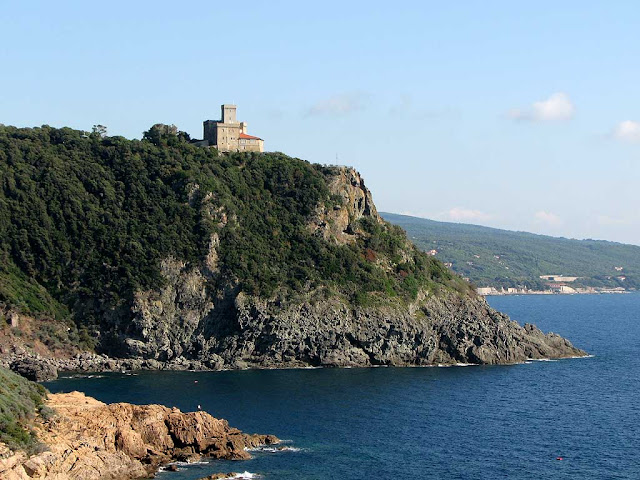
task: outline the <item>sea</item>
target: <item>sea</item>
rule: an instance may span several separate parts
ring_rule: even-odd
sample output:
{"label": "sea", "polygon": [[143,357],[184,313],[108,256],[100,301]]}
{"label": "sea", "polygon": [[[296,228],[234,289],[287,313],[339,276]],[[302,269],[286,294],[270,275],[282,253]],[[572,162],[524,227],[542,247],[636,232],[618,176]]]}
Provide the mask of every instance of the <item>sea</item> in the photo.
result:
{"label": "sea", "polygon": [[262,478],[266,480],[357,479],[640,479],[640,294],[621,295],[580,295],[488,297],[488,302],[520,323],[530,322],[569,338],[574,344],[592,354],[588,358],[530,362],[509,366],[461,366],[455,367],[316,369],[206,372],[142,372],[87,375],[63,374],[61,379],[44,384],[52,392],[80,390],[105,402],[157,403],[192,411],[200,407],[246,432],[274,434],[286,441],[284,450],[266,449],[255,451],[250,461],[207,461],[190,465],[180,464],[178,472],[158,472],[158,480],[194,480],[215,472],[240,472],[244,478]]}

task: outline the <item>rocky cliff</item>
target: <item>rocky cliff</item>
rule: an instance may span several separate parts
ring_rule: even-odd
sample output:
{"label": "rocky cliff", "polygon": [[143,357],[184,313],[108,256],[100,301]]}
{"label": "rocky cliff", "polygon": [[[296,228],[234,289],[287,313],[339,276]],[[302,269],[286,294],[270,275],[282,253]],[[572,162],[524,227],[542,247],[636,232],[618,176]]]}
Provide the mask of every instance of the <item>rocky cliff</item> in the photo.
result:
{"label": "rocky cliff", "polygon": [[[485,300],[468,289],[461,292],[451,288],[419,289],[415,299],[405,302],[395,298],[374,298],[370,305],[353,306],[344,296],[316,290],[303,292],[293,298],[263,298],[245,293],[230,282],[214,296],[207,287],[211,275],[210,258],[216,256],[217,241],[212,243],[201,267],[190,266],[170,257],[161,263],[166,286],[157,291],[138,292],[133,310],[137,336],[124,339],[131,357],[168,361],[181,357],[198,361],[205,368],[265,368],[313,366],[422,365],[467,363],[488,364],[517,363],[529,359],[570,357],[585,355],[568,341],[555,334],[544,334],[532,325],[521,326],[488,306]],[[369,219],[384,229],[391,228],[378,215],[370,193],[358,172],[345,167],[334,169],[328,183],[332,192],[340,201],[338,206],[317,208],[308,225],[309,231],[326,241],[342,245],[355,243],[369,235],[361,226],[361,219]],[[414,246],[405,239],[396,252],[397,259],[377,254],[373,260],[382,270],[395,270],[399,263],[411,261],[417,253]]]}
{"label": "rocky cliff", "polygon": [[23,452],[13,452],[0,443],[0,478],[7,480],[51,479],[56,480],[123,480],[150,477],[159,466],[177,460],[189,461],[198,459],[202,455],[227,459],[247,459],[251,457],[245,449],[279,442],[273,435],[247,435],[205,412],[183,412],[158,405],[140,406],[122,403],[107,405],[79,392],[65,394],[51,394],[45,404],[56,413],[50,413],[47,419],[39,416],[34,426],[40,443],[39,453],[28,455]]}
{"label": "rocky cliff", "polygon": [[[215,150],[196,148],[172,134],[142,141],[93,137],[68,129],[18,129],[0,128],[0,147],[6,154],[7,181],[0,195],[0,217],[10,219],[0,225],[0,316],[15,322],[15,310],[30,310],[42,325],[59,325],[43,335],[39,342],[54,352],[56,344],[66,343],[93,348],[108,357],[74,352],[47,361],[54,369],[187,368],[406,365],[521,362],[529,358],[580,356],[584,353],[556,335],[546,335],[531,326],[522,327],[490,308],[471,286],[435,259],[418,250],[401,230],[378,216],[371,192],[353,168],[320,166],[277,153],[217,155]],[[47,353],[9,343],[0,346],[4,363],[36,379],[52,374],[37,367]]]}

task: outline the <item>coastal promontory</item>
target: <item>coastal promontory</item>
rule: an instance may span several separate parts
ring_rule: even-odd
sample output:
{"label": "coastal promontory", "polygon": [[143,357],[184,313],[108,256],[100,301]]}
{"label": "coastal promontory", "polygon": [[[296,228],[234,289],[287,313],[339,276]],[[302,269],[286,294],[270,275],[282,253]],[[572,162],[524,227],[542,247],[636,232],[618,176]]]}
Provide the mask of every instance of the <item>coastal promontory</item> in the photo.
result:
{"label": "coastal promontory", "polygon": [[508,364],[535,358],[559,358],[585,355],[567,340],[518,323],[491,308],[475,291],[474,287],[411,244],[403,230],[384,221],[378,214],[371,193],[360,174],[352,168],[317,165],[279,153],[223,153],[191,144],[187,135],[174,129],[151,129],[140,141],[45,126],[32,129],[0,127],[0,167],[4,175],[0,193],[0,277],[1,363],[18,371],[39,373],[38,364],[56,369],[87,370],[134,368],[221,369],[320,366],[428,365],[465,363]]}

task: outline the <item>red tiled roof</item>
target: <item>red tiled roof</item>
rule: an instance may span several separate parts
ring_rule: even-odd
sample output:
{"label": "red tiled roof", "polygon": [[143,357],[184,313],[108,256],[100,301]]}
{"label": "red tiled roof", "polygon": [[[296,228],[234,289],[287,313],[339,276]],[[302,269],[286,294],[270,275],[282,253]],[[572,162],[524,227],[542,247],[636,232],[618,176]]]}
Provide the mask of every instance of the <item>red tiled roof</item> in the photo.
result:
{"label": "red tiled roof", "polygon": [[262,140],[261,138],[243,133],[240,133],[239,136],[240,139],[251,139]]}

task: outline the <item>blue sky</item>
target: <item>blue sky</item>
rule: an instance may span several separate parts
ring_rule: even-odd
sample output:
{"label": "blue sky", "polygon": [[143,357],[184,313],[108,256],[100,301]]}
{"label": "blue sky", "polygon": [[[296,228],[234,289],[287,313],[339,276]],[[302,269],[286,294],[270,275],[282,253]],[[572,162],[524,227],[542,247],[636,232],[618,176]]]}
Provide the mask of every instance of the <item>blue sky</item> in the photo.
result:
{"label": "blue sky", "polygon": [[640,212],[637,195],[640,184],[640,4],[632,1],[594,1],[338,2],[248,1],[236,3],[204,2],[4,2],[0,24],[0,123],[22,126],[69,126],[85,130],[98,123],[106,125],[110,134],[135,138],[155,122],[172,123],[200,139],[203,119],[218,119],[220,103],[237,103],[239,119],[249,122],[249,133],[265,138],[265,148],[321,163],[349,164],[361,171],[379,210],[578,238],[597,238],[640,244]]}

